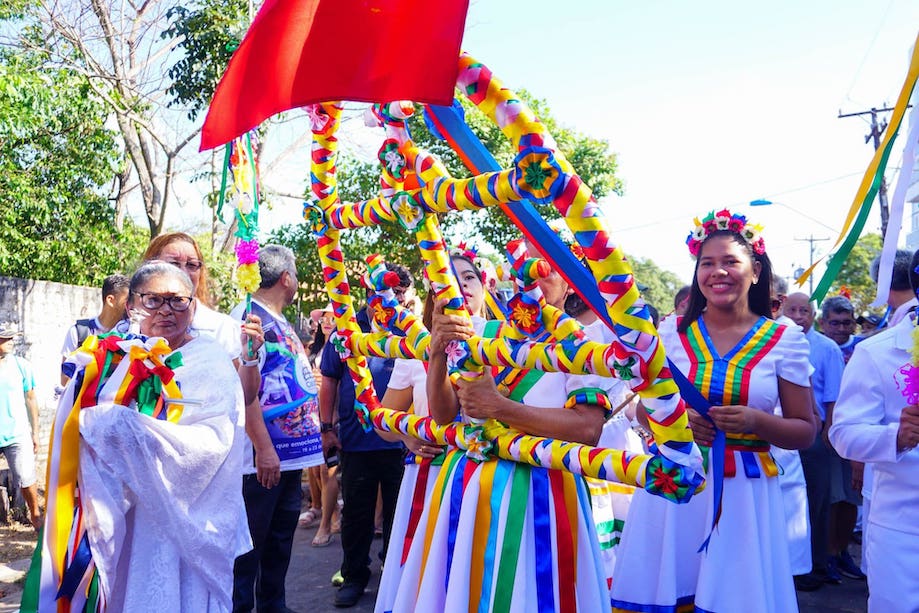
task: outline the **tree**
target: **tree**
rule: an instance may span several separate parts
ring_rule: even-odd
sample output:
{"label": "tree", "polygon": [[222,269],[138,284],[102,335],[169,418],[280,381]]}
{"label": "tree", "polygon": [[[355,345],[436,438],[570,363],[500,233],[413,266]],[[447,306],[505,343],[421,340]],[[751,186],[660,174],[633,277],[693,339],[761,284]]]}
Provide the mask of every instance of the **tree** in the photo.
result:
{"label": "tree", "polygon": [[23,21],[11,43],[19,52],[31,51],[42,58],[46,68],[60,68],[81,79],[96,100],[100,101],[115,124],[126,163],[119,166],[115,175],[115,224],[119,228],[124,219],[129,194],[137,192],[142,200],[150,237],[162,232],[166,207],[175,196],[174,183],[181,170],[183,151],[196,137],[201,127],[194,127],[167,110],[162,94],[169,86],[165,62],[178,40],[161,41],[160,33],[167,28],[167,11],[179,4],[177,0],[150,0],[140,3],[105,0],[38,0],[25,6]]}
{"label": "tree", "polygon": [[169,25],[161,34],[162,39],[181,41],[179,59],[167,70],[172,83],[167,90],[171,98],[168,104],[172,106],[186,106],[189,120],[194,121],[209,104],[218,83],[233,53],[241,41],[245,28],[249,21],[248,2],[244,0],[204,0],[193,10],[183,5],[175,6],[167,11]]}
{"label": "tree", "polygon": [[632,268],[635,280],[645,287],[641,293],[646,302],[654,306],[662,316],[671,311],[674,297],[678,291],[684,284],[677,275],[669,271],[662,270],[650,259],[628,257],[629,262]]}
{"label": "tree", "polygon": [[870,275],[870,266],[873,260],[880,254],[883,244],[880,234],[870,233],[860,237],[842,266],[827,295],[827,296],[838,295],[844,286],[851,295],[851,300],[857,316],[862,313],[871,310],[870,305],[876,296],[877,287]]}
{"label": "tree", "polygon": [[113,229],[115,209],[103,194],[117,170],[120,158],[114,133],[104,127],[106,111],[82,77],[66,69],[47,68],[42,55],[0,49],[0,196],[4,204],[0,206],[0,273],[18,277],[97,286],[107,274],[125,270],[142,250],[143,235],[130,222],[120,231]]}

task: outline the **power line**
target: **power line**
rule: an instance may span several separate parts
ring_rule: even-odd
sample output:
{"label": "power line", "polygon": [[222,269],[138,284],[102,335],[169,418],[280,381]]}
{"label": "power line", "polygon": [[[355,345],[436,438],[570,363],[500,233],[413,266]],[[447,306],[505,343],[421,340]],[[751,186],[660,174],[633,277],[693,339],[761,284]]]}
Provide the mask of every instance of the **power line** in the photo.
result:
{"label": "power line", "polygon": [[[810,260],[809,266],[813,269],[814,261],[814,251],[815,253],[814,243],[824,241],[831,240],[828,238],[815,238],[812,234],[807,238],[796,238],[793,240],[798,241],[809,242]],[[813,275],[808,276],[809,286],[809,295],[813,295]],[[795,280],[805,271],[801,270],[800,273],[795,275]]]}
{"label": "power line", "polygon": [[[872,140],[876,152],[880,145],[880,138],[888,124],[886,120],[882,118],[879,124],[877,115],[880,113],[893,111],[893,108],[885,107],[880,109],[876,108],[871,108],[870,110],[844,114],[840,112],[837,118],[842,118],[871,115],[871,132],[865,136],[865,144]],[[886,233],[889,217],[889,211],[887,199],[887,188],[886,177],[882,174],[880,186],[878,192],[878,198],[880,206],[881,222],[881,230],[882,238],[886,237]]]}

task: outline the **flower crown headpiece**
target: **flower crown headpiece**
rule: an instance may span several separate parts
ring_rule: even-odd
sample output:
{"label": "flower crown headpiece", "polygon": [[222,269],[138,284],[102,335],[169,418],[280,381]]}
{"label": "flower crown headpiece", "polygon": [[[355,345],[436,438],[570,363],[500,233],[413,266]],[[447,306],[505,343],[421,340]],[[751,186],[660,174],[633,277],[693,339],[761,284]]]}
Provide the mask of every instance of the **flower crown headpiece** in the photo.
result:
{"label": "flower crown headpiece", "polygon": [[763,229],[762,225],[749,223],[744,215],[733,213],[726,209],[716,212],[712,211],[700,221],[698,217],[694,219],[695,229],[687,236],[686,243],[693,258],[697,258],[701,249],[702,243],[712,234],[718,231],[730,231],[740,236],[746,243],[750,245],[754,252],[761,255],[765,253],[765,245],[761,233]]}
{"label": "flower crown headpiece", "polygon": [[467,245],[466,241],[461,241],[455,246],[449,249],[449,255],[452,257],[457,256],[466,258],[471,261],[479,272],[481,277],[481,282],[485,284],[488,276],[486,270],[491,264],[486,258],[478,256],[478,250],[476,246],[472,245]]}
{"label": "flower crown headpiece", "polygon": [[455,246],[449,249],[449,256],[463,256],[474,262],[478,256],[477,249],[475,246],[467,246],[466,241],[462,241]]}

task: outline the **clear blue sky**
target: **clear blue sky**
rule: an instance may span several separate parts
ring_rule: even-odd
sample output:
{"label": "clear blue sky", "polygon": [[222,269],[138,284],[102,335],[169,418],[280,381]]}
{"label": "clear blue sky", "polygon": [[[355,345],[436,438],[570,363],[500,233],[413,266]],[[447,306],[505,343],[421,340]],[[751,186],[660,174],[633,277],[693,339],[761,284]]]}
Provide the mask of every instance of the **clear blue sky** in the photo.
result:
{"label": "clear blue sky", "polygon": [[[607,140],[619,157],[619,171],[626,184],[625,196],[605,199],[614,236],[627,253],[649,258],[688,281],[693,271],[683,243],[694,216],[725,206],[738,209],[764,224],[767,246],[779,274],[786,276],[809,259],[808,236],[834,239],[855,192],[874,150],[863,141],[869,125],[862,118],[838,119],[837,114],[894,104],[907,70],[909,51],[919,29],[919,3],[915,0],[782,0],[768,3],[647,1],[472,0],[463,47],[491,68],[510,88],[525,88],[548,101],[557,118],[578,131]],[[281,204],[263,217],[266,228],[299,216],[298,203]],[[747,202],[764,197],[778,204],[750,209]],[[817,255],[825,254],[832,242],[814,242]],[[301,186],[306,171],[301,164],[293,167]],[[877,213],[869,220],[868,231],[880,229]],[[896,148],[890,166],[898,166],[901,149]]]}

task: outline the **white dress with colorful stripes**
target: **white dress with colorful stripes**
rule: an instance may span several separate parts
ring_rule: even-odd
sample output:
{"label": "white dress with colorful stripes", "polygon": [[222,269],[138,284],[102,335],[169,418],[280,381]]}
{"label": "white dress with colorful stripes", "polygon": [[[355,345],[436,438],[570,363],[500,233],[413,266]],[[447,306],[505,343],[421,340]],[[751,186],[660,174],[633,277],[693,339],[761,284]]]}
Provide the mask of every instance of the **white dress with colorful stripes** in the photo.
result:
{"label": "white dress with colorful stripes", "polygon": [[[409,547],[394,596],[388,576],[384,577],[387,606],[377,606],[377,611],[512,612],[561,612],[610,610],[609,592],[586,485],[581,477],[563,471],[542,469],[503,460],[476,463],[457,450],[450,450],[428,490],[428,499]],[[598,386],[594,378],[544,372],[523,397],[523,402],[532,406],[563,407],[569,391]],[[401,548],[394,531],[390,551]]]}
{"label": "white dress with colorful stripes", "polygon": [[[675,505],[640,491],[635,495],[624,531],[614,574],[613,595],[614,611],[653,611],[660,613],[680,611],[755,612],[769,613],[798,611],[789,559],[782,495],[777,477],[778,471],[766,445],[748,435],[728,435],[721,518],[712,532],[713,502],[711,485],[685,505]],[[784,326],[762,317],[736,346],[723,357],[718,355],[701,319],[693,323],[685,334],[677,334],[674,328],[660,330],[669,357],[712,404],[740,404],[771,413],[778,402],[778,378],[803,386],[809,386],[808,344],[800,329]],[[698,551],[709,532],[711,536],[707,552]]]}
{"label": "white dress with colorful stripes", "polygon": [[[607,577],[607,584],[611,586],[617,553],[621,539],[621,534],[636,487],[630,485],[586,477],[593,515]],[[605,421],[598,443],[600,447],[625,450],[634,453],[646,453],[642,440],[633,429],[623,410]],[[603,378],[603,388],[609,398],[611,407],[616,408],[626,401],[631,391],[626,383],[617,378]],[[605,343],[611,343],[616,339],[608,326],[600,319],[591,324],[584,326],[585,333],[590,339]]]}

